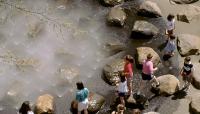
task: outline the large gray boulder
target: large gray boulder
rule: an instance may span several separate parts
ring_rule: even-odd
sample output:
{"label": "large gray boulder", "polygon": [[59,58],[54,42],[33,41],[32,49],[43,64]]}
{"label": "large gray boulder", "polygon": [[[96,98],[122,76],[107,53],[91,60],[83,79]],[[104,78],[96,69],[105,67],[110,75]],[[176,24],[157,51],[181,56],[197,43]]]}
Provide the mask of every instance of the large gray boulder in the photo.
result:
{"label": "large gray boulder", "polygon": [[138,68],[141,68],[144,60],[146,59],[148,54],[152,54],[153,56],[152,61],[154,65],[154,67],[158,67],[157,66],[161,61],[160,57],[159,56],[152,48],[148,47],[140,47],[136,48],[136,64]]}
{"label": "large gray boulder", "polygon": [[190,4],[198,1],[200,0],[168,0],[171,2],[178,4]]}
{"label": "large gray boulder", "polygon": [[200,89],[200,71],[198,70],[200,67],[200,63],[194,63],[193,66],[194,64],[193,68],[194,66],[194,70],[193,77],[192,84],[196,89]]}
{"label": "large gray boulder", "polygon": [[181,56],[187,56],[192,55],[199,54],[200,46],[200,38],[197,36],[192,35],[188,34],[180,34],[179,36],[178,34],[177,43],[177,48]]}
{"label": "large gray boulder", "polygon": [[180,83],[178,79],[173,75],[169,74],[161,76],[160,76],[156,79],[159,81],[160,85],[157,87],[152,87],[156,90],[158,90],[158,94],[163,95],[165,96],[174,94],[175,92],[179,90]]}
{"label": "large gray boulder", "polygon": [[145,1],[139,6],[138,15],[148,17],[155,18],[163,16],[162,15],[161,11],[157,4],[155,2],[149,1]]}
{"label": "large gray boulder", "polygon": [[120,4],[124,2],[124,0],[99,0],[100,3],[105,6],[114,6]]}
{"label": "large gray boulder", "polygon": [[102,96],[98,94],[94,93],[90,93],[89,96],[89,104],[88,109],[89,113],[94,114],[98,112],[103,106],[105,102],[105,98]]}
{"label": "large gray boulder", "polygon": [[35,109],[35,114],[54,114],[54,100],[53,96],[52,96],[48,94],[44,94],[46,95],[39,96],[36,102]]}
{"label": "large gray boulder", "polygon": [[114,59],[116,60],[109,62],[111,63],[106,64],[103,69],[104,75],[109,84],[114,85],[116,85],[120,80],[119,76],[118,71],[123,71],[124,69],[124,67],[125,63],[123,59]]}
{"label": "large gray boulder", "polygon": [[199,19],[197,18],[200,17],[200,7],[199,6],[191,5],[187,5],[183,10],[182,8],[182,12],[181,10],[177,15],[177,20],[180,21],[188,23],[195,19]]}
{"label": "large gray boulder", "polygon": [[133,26],[131,37],[136,38],[151,38],[156,35],[158,34],[159,30],[157,27],[150,23],[146,21],[142,21],[142,20],[140,21],[136,21]]}
{"label": "large gray boulder", "polygon": [[126,18],[126,14],[123,9],[124,8],[118,7],[115,7],[111,8],[111,9],[107,17],[107,23],[110,25],[119,26],[123,26],[127,17]]}
{"label": "large gray boulder", "polygon": [[189,105],[189,108],[190,114],[200,114],[200,94],[196,94],[192,96],[192,99]]}

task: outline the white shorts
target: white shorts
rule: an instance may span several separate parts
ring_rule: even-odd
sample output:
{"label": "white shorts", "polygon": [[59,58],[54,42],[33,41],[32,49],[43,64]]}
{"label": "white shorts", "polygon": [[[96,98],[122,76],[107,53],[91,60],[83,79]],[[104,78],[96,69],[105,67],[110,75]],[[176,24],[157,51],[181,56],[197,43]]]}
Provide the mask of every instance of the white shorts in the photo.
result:
{"label": "white shorts", "polygon": [[78,111],[83,111],[83,110],[88,108],[88,103],[89,105],[88,99],[86,99],[83,101],[78,103]]}

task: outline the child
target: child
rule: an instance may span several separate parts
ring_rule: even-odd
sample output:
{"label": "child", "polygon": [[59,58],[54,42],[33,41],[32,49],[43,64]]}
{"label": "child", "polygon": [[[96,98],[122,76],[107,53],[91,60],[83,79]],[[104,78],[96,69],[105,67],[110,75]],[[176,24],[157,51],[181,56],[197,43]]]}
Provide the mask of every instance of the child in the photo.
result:
{"label": "child", "polygon": [[125,105],[119,104],[117,107],[117,111],[118,112],[114,111],[110,114],[124,114],[125,107],[123,106]]}
{"label": "child", "polygon": [[169,39],[165,48],[164,47],[164,52],[163,59],[165,62],[169,60],[173,55],[174,57],[174,52],[176,48],[175,36],[173,35],[171,35]]}
{"label": "child", "polygon": [[173,31],[175,28],[175,16],[171,14],[170,13],[167,17],[167,28],[166,33],[168,36],[169,39],[172,34],[173,36]]}
{"label": "child", "polygon": [[192,80],[193,70],[194,72],[193,64],[191,62],[191,58],[190,57],[186,57],[184,60],[184,65],[180,72],[180,73],[182,76],[184,83],[183,88],[187,87],[188,90],[190,88],[188,88]]}
{"label": "child", "polygon": [[127,82],[125,77],[121,72],[120,75],[120,81],[117,88],[118,88],[117,92],[118,90],[118,95],[120,98],[121,105],[122,103],[125,107],[125,102],[124,98],[126,93],[127,93]]}
{"label": "child", "polygon": [[124,71],[127,81],[128,90],[128,94],[131,95],[132,93],[132,85],[133,71],[132,65],[133,61],[133,57],[129,55],[126,55],[124,59],[125,62]]}

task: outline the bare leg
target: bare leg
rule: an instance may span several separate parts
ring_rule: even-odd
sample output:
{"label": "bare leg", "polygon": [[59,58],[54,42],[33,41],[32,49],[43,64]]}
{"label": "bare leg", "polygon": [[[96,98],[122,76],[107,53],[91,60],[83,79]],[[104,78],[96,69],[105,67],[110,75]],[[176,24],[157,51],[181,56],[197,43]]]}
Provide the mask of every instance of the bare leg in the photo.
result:
{"label": "bare leg", "polygon": [[88,114],[88,113],[87,109],[84,109],[84,114]]}
{"label": "bare leg", "polygon": [[124,97],[120,97],[120,101],[122,105],[123,103],[124,107],[125,105]]}

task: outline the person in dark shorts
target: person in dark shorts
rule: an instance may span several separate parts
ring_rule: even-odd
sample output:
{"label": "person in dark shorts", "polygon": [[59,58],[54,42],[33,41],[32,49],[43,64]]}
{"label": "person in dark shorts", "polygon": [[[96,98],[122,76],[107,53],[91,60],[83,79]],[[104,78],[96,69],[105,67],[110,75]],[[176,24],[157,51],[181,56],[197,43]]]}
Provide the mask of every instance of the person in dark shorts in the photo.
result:
{"label": "person in dark shorts", "polygon": [[118,95],[120,98],[120,103],[125,106],[125,102],[124,98],[127,92],[128,92],[127,85],[126,77],[124,76],[122,72],[118,73],[120,74],[120,81],[118,85],[117,84],[117,89]]}
{"label": "person in dark shorts", "polygon": [[[155,87],[159,86],[159,83],[155,76],[153,74],[155,70],[156,72],[157,68],[156,66],[154,69],[152,60],[153,56],[150,54],[148,54],[147,57],[147,59],[143,61],[142,77],[142,80],[145,81],[153,81],[156,83],[152,83],[152,86],[156,86]],[[139,88],[142,88],[143,84],[139,85],[142,86]]]}
{"label": "person in dark shorts", "polygon": [[181,70],[180,72],[180,76],[181,75],[184,82],[183,88],[187,87],[185,88],[188,88],[186,90],[190,89],[189,88],[190,83],[191,83],[194,70],[193,65],[191,62],[191,58],[190,57],[186,57],[184,60],[184,65]]}
{"label": "person in dark shorts", "polygon": [[170,13],[167,17],[167,26],[165,34],[169,36],[167,37],[170,38],[170,36],[174,34],[175,24],[175,16],[171,14]]}

